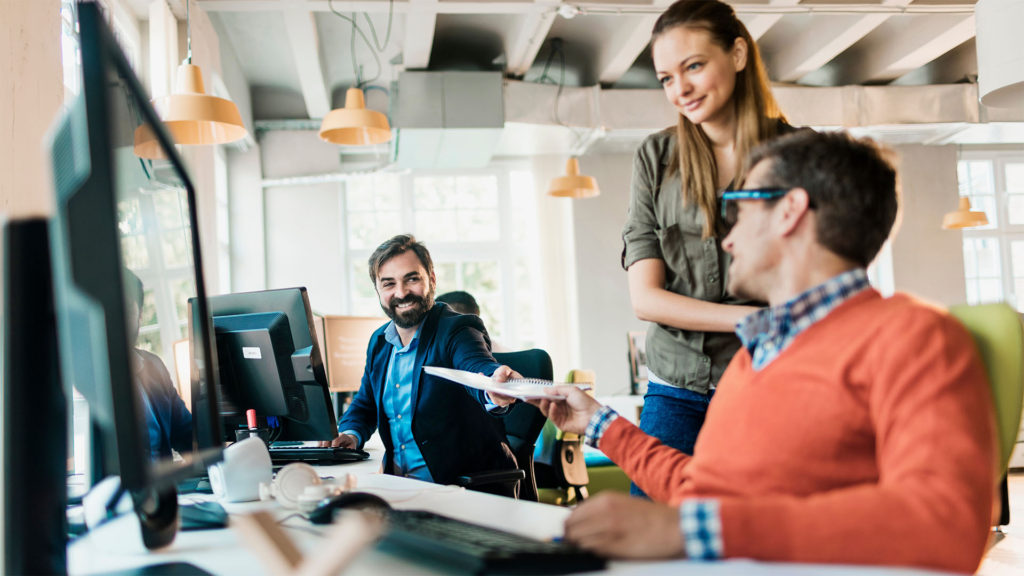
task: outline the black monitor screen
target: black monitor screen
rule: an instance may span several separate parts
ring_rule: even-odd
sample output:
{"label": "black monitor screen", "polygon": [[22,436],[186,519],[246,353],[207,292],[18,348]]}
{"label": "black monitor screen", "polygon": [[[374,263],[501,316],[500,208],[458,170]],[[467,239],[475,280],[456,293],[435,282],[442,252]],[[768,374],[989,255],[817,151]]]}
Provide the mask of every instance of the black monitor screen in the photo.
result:
{"label": "black monitor screen", "polygon": [[211,296],[208,302],[214,325],[222,395],[221,413],[226,440],[236,440],[235,430],[247,428],[246,411],[255,410],[260,426],[269,429],[271,441],[310,441],[329,440],[336,435],[335,414],[331,403],[326,373],[316,338],[311,309],[305,287]]}
{"label": "black monitor screen", "polygon": [[[102,473],[120,475],[123,487],[132,492],[166,488],[182,477],[204,472],[207,464],[219,457],[220,435],[216,411],[216,390],[205,367],[215,365],[209,322],[191,322],[187,307],[190,299],[200,303],[199,317],[208,318],[196,224],[195,192],[177,152],[149,104],[149,100],[95,6],[82,3],[79,18],[84,90],[55,129],[52,146],[57,205],[54,228],[54,267],[60,326],[59,332],[65,377],[88,401],[90,414],[101,439]],[[137,155],[139,143],[146,140],[151,148],[145,156],[162,159],[144,159]]]}

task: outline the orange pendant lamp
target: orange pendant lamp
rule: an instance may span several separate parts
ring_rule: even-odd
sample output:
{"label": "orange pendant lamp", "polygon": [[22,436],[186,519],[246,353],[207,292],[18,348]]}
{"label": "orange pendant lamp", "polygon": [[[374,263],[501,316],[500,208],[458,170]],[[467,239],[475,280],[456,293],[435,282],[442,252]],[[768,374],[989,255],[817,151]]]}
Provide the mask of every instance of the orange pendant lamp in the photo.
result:
{"label": "orange pendant lamp", "polygon": [[566,163],[566,175],[553,178],[550,183],[548,190],[548,195],[557,197],[580,198],[596,197],[601,193],[595,178],[579,174],[578,158],[572,157]]}
{"label": "orange pendant lamp", "polygon": [[942,226],[945,229],[959,229],[982,226],[990,224],[984,211],[972,211],[969,198],[960,196],[959,201],[958,209],[950,212],[944,216]]}
{"label": "orange pendant lamp", "polygon": [[[192,64],[189,0],[186,0],[188,54],[186,60],[178,67],[174,91],[171,95],[152,99],[154,108],[167,128],[175,144],[186,145],[205,145],[230,143],[245,138],[247,132],[237,106],[232,101],[206,94],[200,68]],[[150,159],[163,158],[159,145],[149,126],[143,125],[135,130],[134,152],[137,156]]]}
{"label": "orange pendant lamp", "polygon": [[335,109],[329,112],[323,119],[319,133],[321,139],[330,143],[348,146],[360,146],[377,144],[389,141],[391,137],[391,130],[387,117],[381,112],[366,109],[364,94],[361,89],[353,87],[347,90],[344,108]]}

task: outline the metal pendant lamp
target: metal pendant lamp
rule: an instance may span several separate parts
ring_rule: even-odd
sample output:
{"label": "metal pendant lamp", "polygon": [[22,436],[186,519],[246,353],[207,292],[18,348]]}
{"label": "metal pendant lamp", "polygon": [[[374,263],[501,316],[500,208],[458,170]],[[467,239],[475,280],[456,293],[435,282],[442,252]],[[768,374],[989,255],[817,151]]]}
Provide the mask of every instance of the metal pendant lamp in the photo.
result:
{"label": "metal pendant lamp", "polygon": [[959,229],[982,226],[990,224],[984,211],[972,211],[969,198],[960,196],[959,201],[958,209],[950,212],[945,215],[941,226],[945,229]]}
{"label": "metal pendant lamp", "polygon": [[575,198],[588,198],[598,196],[600,191],[595,178],[579,174],[579,165],[577,157],[571,157],[566,163],[566,175],[552,178],[547,192],[549,196]]}
{"label": "metal pendant lamp", "polygon": [[344,108],[335,109],[329,112],[323,119],[319,133],[321,139],[330,143],[349,146],[359,146],[377,144],[389,141],[391,137],[391,130],[387,117],[381,112],[366,109],[364,95],[361,89],[353,87],[347,90]]}
{"label": "metal pendant lamp", "polygon": [[[186,7],[188,54],[185,61],[178,67],[174,92],[170,95],[153,99],[152,104],[171,135],[175,144],[188,145],[205,145],[230,143],[245,138],[247,132],[237,106],[229,100],[206,94],[200,68],[192,64],[190,17],[190,0],[186,0]],[[140,157],[154,159],[163,157],[159,145],[148,126],[139,126],[135,133],[135,154]]]}

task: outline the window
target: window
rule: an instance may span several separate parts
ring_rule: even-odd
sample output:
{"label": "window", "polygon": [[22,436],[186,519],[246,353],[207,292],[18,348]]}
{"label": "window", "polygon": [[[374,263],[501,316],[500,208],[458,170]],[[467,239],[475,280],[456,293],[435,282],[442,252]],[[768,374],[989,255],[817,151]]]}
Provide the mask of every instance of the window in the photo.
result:
{"label": "window", "polygon": [[61,42],[64,96],[64,102],[66,107],[75,96],[81,92],[81,59],[80,48],[77,33],[77,12],[75,0],[61,0]]}
{"label": "window", "polygon": [[[530,173],[506,167],[463,173],[376,174],[346,180],[343,204],[348,277],[347,298],[350,313],[356,315],[381,315],[379,301],[368,276],[367,261],[373,250],[383,241],[397,234],[412,233],[429,248],[434,262],[438,294],[454,290],[464,290],[476,297],[489,334],[507,347],[524,348],[536,345],[541,301],[533,264],[539,252],[536,244],[533,183]],[[515,202],[510,198],[515,189]]]}
{"label": "window", "polygon": [[971,304],[1005,301],[1024,312],[1024,156],[1018,152],[982,151],[964,152],[958,164],[958,178],[960,195],[970,199],[973,210],[985,211],[989,222],[987,226],[964,230],[963,235],[964,262],[967,302]]}
{"label": "window", "polygon": [[[160,356],[167,366],[174,366],[173,346],[175,341],[187,338],[187,299],[195,290],[192,275],[192,248],[186,192],[184,188],[165,187],[142,192],[130,200],[118,202],[118,217],[122,238],[125,265],[139,276],[144,286],[144,297],[140,321],[138,347]],[[150,287],[160,287],[156,292]]]}

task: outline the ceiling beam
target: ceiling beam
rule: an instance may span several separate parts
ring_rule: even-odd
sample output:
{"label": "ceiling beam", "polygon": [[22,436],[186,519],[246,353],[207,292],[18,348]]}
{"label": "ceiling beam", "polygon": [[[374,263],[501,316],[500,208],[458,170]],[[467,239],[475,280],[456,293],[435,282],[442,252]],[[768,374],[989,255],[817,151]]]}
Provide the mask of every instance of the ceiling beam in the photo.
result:
{"label": "ceiling beam", "polygon": [[[555,11],[561,2],[557,0],[535,0],[520,0],[490,1],[482,0],[466,2],[459,0],[453,1],[437,0],[436,5],[436,13],[451,14],[519,14],[537,11]],[[252,12],[281,10],[277,0],[194,0],[208,12]],[[343,12],[357,12],[364,13],[387,12],[390,8],[388,0],[365,0],[359,1],[333,0],[334,9]],[[294,0],[292,4],[301,9],[316,12],[330,12],[331,4],[326,0]],[[395,2],[393,9],[395,13],[417,12],[412,0],[400,0]]]}
{"label": "ceiling beam", "polygon": [[[759,13],[746,17],[740,17],[754,41],[758,41],[761,37],[783,17],[784,13],[777,13],[771,14]],[[799,4],[801,0],[769,0],[769,5],[778,7],[793,6]]]}
{"label": "ceiling beam", "polygon": [[[615,3],[575,1],[563,2],[556,0],[437,0],[437,14],[522,14],[540,11],[556,11],[559,5],[567,4],[579,9],[584,14],[633,15],[659,15],[665,7],[656,0],[643,4],[632,2]],[[903,6],[887,6],[886,2],[879,3],[868,0],[833,0],[820,3],[805,2],[794,5],[785,2],[765,4],[763,0],[731,0],[730,3],[738,14],[813,14],[888,13],[892,14],[909,13],[946,13],[973,14],[974,4],[973,0],[952,4],[915,4]],[[281,10],[277,0],[193,0],[207,12],[248,12]],[[390,3],[385,0],[333,0],[334,9],[345,12],[388,12]],[[328,0],[293,0],[292,5],[312,12],[326,12],[330,10]],[[412,10],[409,0],[400,0],[394,4],[394,13],[406,13]]]}
{"label": "ceiling beam", "polygon": [[658,13],[673,0],[651,0],[651,8],[656,9],[655,13],[647,14],[636,20],[634,24],[622,27],[621,32],[601,44],[605,46],[598,55],[597,61],[598,79],[601,84],[612,84],[620,79],[629,69],[649,43],[652,29],[660,14]]}
{"label": "ceiling beam", "polygon": [[409,70],[426,69],[429,64],[435,31],[437,15],[437,0],[409,0],[409,11],[404,20],[405,24],[405,34],[402,48],[403,68]]}
{"label": "ceiling beam", "polygon": [[844,56],[841,65],[837,67],[837,79],[844,84],[856,84],[892,80],[929,63],[975,36],[975,16],[944,15],[925,18],[916,18],[892,33],[880,34],[867,45],[850,54],[848,58]]}
{"label": "ceiling beam", "polygon": [[612,84],[620,79],[632,65],[649,43],[651,36],[651,30],[657,19],[657,15],[645,15],[630,25],[621,27],[620,32],[602,43],[603,47],[597,57],[599,82],[604,85]]}
{"label": "ceiling beam", "polygon": [[[525,15],[521,24],[512,41],[508,50],[507,72],[515,76],[524,76],[532,65],[545,40],[556,18],[556,11],[535,11]],[[536,0],[536,3],[541,3],[545,0]]]}
{"label": "ceiling beam", "polygon": [[[882,12],[873,14],[820,17],[814,19],[814,28],[805,30],[795,38],[791,38],[781,50],[773,52],[769,57],[768,65],[773,80],[784,82],[794,82],[831,61],[897,13],[895,12]],[[889,8],[898,8],[908,6],[913,0],[883,0],[882,6]]]}
{"label": "ceiling beam", "polygon": [[295,69],[299,78],[306,109],[310,118],[323,118],[331,109],[329,93],[320,56],[318,35],[313,13],[297,5],[281,1],[277,6],[282,12],[284,22],[290,42]]}

